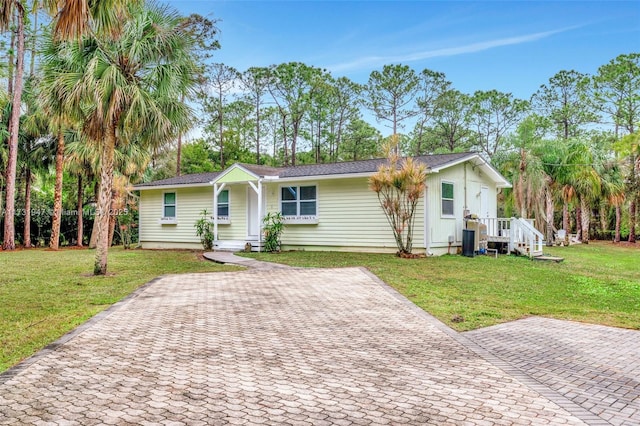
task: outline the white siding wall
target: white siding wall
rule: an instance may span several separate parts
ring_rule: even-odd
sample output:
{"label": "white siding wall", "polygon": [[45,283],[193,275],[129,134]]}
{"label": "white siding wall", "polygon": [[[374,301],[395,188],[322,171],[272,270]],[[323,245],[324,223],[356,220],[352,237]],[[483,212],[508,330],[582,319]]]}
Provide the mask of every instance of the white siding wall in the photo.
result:
{"label": "white siding wall", "polygon": [[[317,185],[317,212],[320,223],[312,225],[286,225],[282,235],[282,241],[285,248],[301,248],[309,250],[327,248],[339,250],[396,251],[396,246],[391,229],[381,208],[376,194],[368,188],[368,178],[349,178],[314,181],[271,183],[267,187],[267,211],[280,211],[279,196],[281,186],[308,185]],[[423,230],[424,226],[424,207],[422,199],[416,212],[414,239],[414,253],[424,246]]]}
{"label": "white siding wall", "polygon": [[[144,248],[164,248],[168,247],[201,248],[199,237],[196,235],[194,225],[199,218],[202,210],[206,209],[211,213],[213,206],[212,187],[198,187],[194,188],[188,188],[160,190],[140,190],[139,214],[140,242]],[[163,192],[176,192],[176,212],[177,224],[170,224],[160,225],[159,220],[163,215]]]}
{"label": "white siding wall", "polygon": [[[477,168],[467,163],[466,168],[466,186],[465,183],[465,165],[461,164],[430,175],[427,180],[428,187],[429,223],[430,244],[432,248],[447,247],[450,235],[454,236],[454,246],[461,245],[462,231],[464,227],[464,211],[466,207],[470,214],[480,215],[481,187],[487,187],[488,194],[487,198],[489,205],[485,210],[489,212],[491,217],[496,217],[497,208],[496,185]],[[441,181],[452,182],[454,185],[454,208],[455,218],[443,217],[441,213]]]}
{"label": "white siding wall", "polygon": [[[279,198],[280,186],[317,185],[317,211],[319,223],[311,225],[287,224],[282,235],[282,241],[285,249],[295,248],[308,250],[321,249],[396,252],[396,247],[392,232],[379,204],[376,194],[368,188],[368,178],[346,178],[312,181],[264,183],[265,212],[280,211]],[[497,216],[496,187],[482,172],[468,163],[466,167],[462,164],[429,175],[427,179],[427,198],[420,200],[416,213],[413,243],[414,252],[418,253],[425,248],[424,238],[425,204],[428,211],[428,246],[436,254],[446,253],[450,234],[454,237],[453,246],[459,246],[462,240],[463,214],[465,207],[473,214],[481,214],[481,188],[486,186],[488,206],[484,210],[492,217]],[[200,248],[199,239],[195,233],[194,225],[203,209],[213,212],[213,187],[208,187],[176,189],[178,223],[174,225],[160,225],[158,221],[162,215],[163,190],[142,190],[140,201],[140,239],[142,246],[147,248],[182,247]],[[230,192],[230,224],[218,224],[219,240],[245,240],[247,236],[247,183],[238,183],[225,186]],[[454,218],[441,217],[441,184],[442,180],[454,183]]]}
{"label": "white siding wall", "polygon": [[245,240],[247,236],[247,216],[246,212],[248,184],[237,184],[229,185],[229,184],[224,188],[229,190],[230,204],[230,224],[218,224],[218,240]]}

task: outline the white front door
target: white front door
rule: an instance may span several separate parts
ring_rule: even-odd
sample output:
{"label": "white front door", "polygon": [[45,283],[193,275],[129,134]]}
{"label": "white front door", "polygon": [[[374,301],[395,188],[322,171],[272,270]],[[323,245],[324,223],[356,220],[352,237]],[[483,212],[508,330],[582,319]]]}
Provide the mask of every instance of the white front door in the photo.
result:
{"label": "white front door", "polygon": [[260,230],[258,214],[258,194],[251,187],[247,187],[247,240],[258,240]]}
{"label": "white front door", "polygon": [[488,197],[489,195],[489,188],[484,186],[481,187],[480,202],[480,217],[482,218],[486,218],[490,216],[489,207]]}

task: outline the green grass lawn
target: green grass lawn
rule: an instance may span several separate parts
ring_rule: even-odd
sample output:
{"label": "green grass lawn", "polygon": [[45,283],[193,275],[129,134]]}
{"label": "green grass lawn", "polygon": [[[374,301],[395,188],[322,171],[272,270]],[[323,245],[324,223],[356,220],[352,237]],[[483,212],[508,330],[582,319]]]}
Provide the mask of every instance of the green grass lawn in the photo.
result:
{"label": "green grass lawn", "polygon": [[[497,259],[485,256],[470,258],[459,256],[447,256],[417,259],[401,259],[389,254],[310,252],[287,252],[275,254],[250,254],[254,258],[305,267],[331,267],[364,266],[419,306],[456,330],[463,331],[535,315],[629,328],[640,329],[640,249],[621,246],[606,242],[599,242],[586,245],[545,248],[545,253],[564,257],[565,261],[559,264],[533,261],[523,257],[501,256]],[[454,317],[463,322],[454,322]]]}
{"label": "green grass lawn", "polygon": [[46,250],[26,250],[11,252],[0,252],[0,372],[29,356],[96,314],[124,297],[143,284],[159,275],[190,272],[210,272],[239,269],[200,259],[197,252],[183,251],[125,250],[112,248],[109,257],[109,275],[105,277],[90,276],[96,251],[67,249],[55,252]]}
{"label": "green grass lawn", "polygon": [[[640,249],[618,246],[608,243],[593,244],[545,249],[549,254],[565,257],[565,261],[559,264],[530,261],[526,258],[512,256],[467,258],[459,256],[447,256],[417,259],[401,259],[388,254],[313,252],[289,252],[277,254],[250,254],[254,258],[299,266],[316,267],[364,266],[425,310],[459,331],[472,329],[533,315],[539,315],[629,328],[640,329]],[[0,372],[29,356],[155,277],[172,273],[230,271],[239,269],[201,260],[196,252],[184,251],[123,250],[116,248],[110,251],[110,277],[94,277],[88,274],[93,269],[94,251],[90,250],[29,250],[0,253]],[[462,322],[452,322],[453,317],[463,318]]]}

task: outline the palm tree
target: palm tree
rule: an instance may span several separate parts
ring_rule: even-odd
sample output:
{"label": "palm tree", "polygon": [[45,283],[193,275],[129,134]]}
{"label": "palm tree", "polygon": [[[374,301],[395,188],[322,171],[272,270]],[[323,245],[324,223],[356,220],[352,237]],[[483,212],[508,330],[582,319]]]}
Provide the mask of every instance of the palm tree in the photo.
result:
{"label": "palm tree", "polygon": [[601,181],[598,171],[597,158],[591,145],[586,141],[579,139],[571,141],[568,148],[567,165],[568,177],[579,201],[580,209],[580,221],[579,225],[581,233],[581,241],[586,244],[589,242],[589,228],[592,211],[591,210],[592,202],[599,196],[601,189]]}
{"label": "palm tree", "polygon": [[[6,170],[6,165],[8,161],[8,151],[4,142],[8,137],[8,131],[6,119],[10,114],[10,100],[8,94],[4,89],[0,89],[0,141],[4,141],[0,145],[0,169]],[[4,189],[6,173],[0,173],[0,192]],[[2,207],[2,205],[4,198],[0,196],[0,219],[5,215],[2,213],[6,211]]]}
{"label": "palm tree", "polygon": [[560,179],[562,175],[562,159],[566,157],[566,145],[556,140],[546,140],[537,145],[535,149],[536,155],[540,158],[544,172],[545,184],[544,196],[546,231],[546,241],[548,246],[553,245],[555,228],[554,219],[555,215],[556,201],[562,202],[562,185]]}
{"label": "palm tree", "polygon": [[[615,207],[615,227],[614,242],[620,242],[621,208],[625,200],[625,186],[623,177],[619,165],[615,162],[610,162],[605,164],[601,174],[602,203],[601,216],[602,218],[606,217],[607,205]],[[606,230],[603,226],[603,231]]]}
{"label": "palm tree", "polygon": [[49,161],[52,157],[50,151],[51,145],[48,130],[48,118],[37,102],[37,93],[38,81],[33,74],[26,80],[23,95],[23,100],[27,107],[27,112],[21,117],[19,133],[19,163],[21,167],[21,173],[24,177],[25,185],[25,207],[23,245],[26,249],[31,247],[31,187],[33,172],[41,171],[49,166]]}
{"label": "palm tree", "polygon": [[5,215],[3,249],[8,250],[15,250],[15,231],[14,227],[15,213],[15,201],[19,127],[20,110],[22,98],[25,48],[25,18],[26,10],[21,0],[2,0],[0,4],[0,30],[7,30],[11,24],[14,14],[16,18],[16,62],[14,78],[12,89],[11,113],[9,121],[9,132],[8,155],[6,170]]}
{"label": "palm tree", "polygon": [[[20,109],[22,99],[25,49],[25,23],[27,10],[22,0],[1,0],[0,5],[0,30],[6,31],[11,24],[14,15],[16,19],[16,40],[15,53],[16,61],[13,77],[9,83],[12,95],[12,110],[9,122],[9,138],[6,171],[5,216],[3,249],[8,250],[15,250],[15,234],[14,223],[16,180]],[[55,29],[55,34],[63,39],[78,37],[88,32],[89,27],[93,26],[96,33],[113,31],[122,21],[125,16],[126,6],[140,0],[44,0],[45,5],[53,16],[57,17]]]}
{"label": "palm tree", "polygon": [[109,218],[116,146],[132,143],[138,138],[142,140],[170,141],[191,117],[191,109],[179,100],[194,84],[195,65],[190,55],[194,43],[181,24],[182,20],[177,13],[156,5],[140,6],[131,5],[130,18],[122,23],[120,32],[102,40],[88,36],[77,42],[56,42],[59,54],[46,56],[45,63],[52,71],[50,85],[55,96],[59,96],[74,115],[83,117],[83,131],[91,140],[100,141],[100,182],[96,220],[98,220],[95,274],[106,274],[107,267]]}
{"label": "palm tree", "polygon": [[[546,222],[546,211],[545,202],[549,177],[545,171],[543,162],[539,155],[539,151],[545,152],[540,147],[543,143],[535,131],[535,121],[533,117],[528,117],[519,125],[511,143],[513,150],[502,162],[501,168],[506,173],[513,183],[511,194],[513,204],[520,217],[525,218],[533,216],[539,219],[538,223]],[[495,161],[500,161],[500,154]]]}
{"label": "palm tree", "polygon": [[96,146],[89,141],[79,130],[75,129],[67,133],[69,141],[65,146],[65,167],[68,173],[77,176],[77,209],[76,213],[77,223],[77,227],[76,246],[83,247],[83,239],[84,235],[83,228],[84,198],[84,189],[86,183],[90,183],[95,180],[96,172],[99,168],[99,159]]}
{"label": "palm tree", "polygon": [[101,34],[107,34],[118,30],[128,13],[127,4],[140,3],[141,0],[44,0],[43,4],[51,16],[57,17],[55,24],[54,33],[58,39],[66,40],[79,38],[90,32]]}
{"label": "palm tree", "polygon": [[[62,193],[64,172],[65,138],[68,129],[73,127],[74,121],[78,123],[82,117],[74,116],[57,90],[57,70],[51,66],[78,66],[70,61],[75,60],[71,57],[65,58],[59,58],[55,61],[48,60],[44,62],[42,70],[43,74],[40,96],[40,104],[50,118],[49,125],[51,133],[55,136],[57,143],[55,155],[55,177],[54,196],[51,237],[48,246],[53,250],[59,249],[60,228],[62,219]],[[55,57],[59,52],[57,43],[53,42],[53,35],[48,33],[44,46],[44,54],[46,58]]]}

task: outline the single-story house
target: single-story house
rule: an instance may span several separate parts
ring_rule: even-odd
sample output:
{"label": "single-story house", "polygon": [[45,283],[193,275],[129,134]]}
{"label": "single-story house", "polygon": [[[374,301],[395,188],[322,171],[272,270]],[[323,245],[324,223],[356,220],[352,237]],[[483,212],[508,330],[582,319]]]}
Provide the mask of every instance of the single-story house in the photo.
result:
{"label": "single-story house", "polygon": [[[215,249],[242,250],[248,242],[257,250],[261,246],[263,217],[269,212],[282,212],[285,225],[281,240],[283,249],[379,252],[393,252],[397,251],[392,232],[375,193],[368,186],[368,179],[387,159],[373,159],[340,163],[303,165],[279,168],[237,163],[221,172],[185,175],[136,185],[135,189],[139,191],[139,240],[142,248],[201,248],[194,226],[204,209],[210,212],[215,230]],[[416,212],[414,240],[414,253],[444,254],[450,247],[461,246],[465,215],[474,214],[481,218],[497,218],[497,195],[502,188],[510,187],[510,183],[493,167],[478,154],[468,152],[414,157],[415,161],[426,164],[428,173],[424,197],[420,201]]]}

